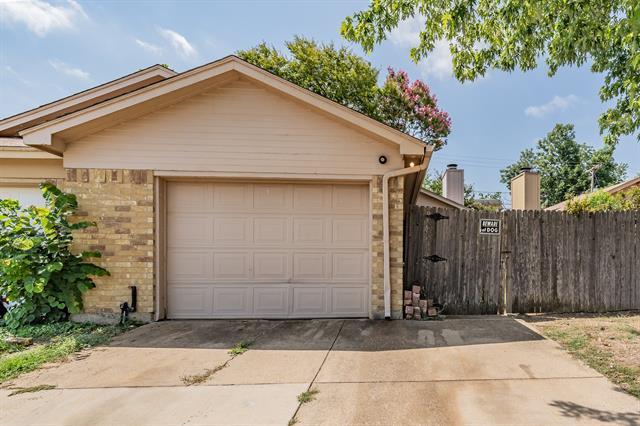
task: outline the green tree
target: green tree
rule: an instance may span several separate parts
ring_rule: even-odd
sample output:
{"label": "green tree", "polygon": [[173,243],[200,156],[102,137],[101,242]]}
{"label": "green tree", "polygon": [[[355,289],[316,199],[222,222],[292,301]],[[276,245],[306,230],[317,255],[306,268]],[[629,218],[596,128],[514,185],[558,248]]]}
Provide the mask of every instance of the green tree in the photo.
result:
{"label": "green tree", "polygon": [[238,56],[247,61],[298,85],[355,110],[433,145],[439,147],[446,143],[446,138],[450,132],[451,122],[447,113],[438,108],[436,98],[425,83],[419,80],[411,82],[404,71],[396,71],[390,68],[383,85],[378,87],[379,70],[363,59],[344,47],[337,48],[332,44],[319,44],[312,40],[296,36],[294,40],[286,43],[288,55],[283,54],[272,46],[262,43],[250,49],[237,52]]}
{"label": "green tree", "polygon": [[640,187],[636,187],[614,194],[610,194],[601,190],[588,195],[584,197],[580,197],[570,200],[567,204],[567,212],[574,214],[586,212],[628,211],[635,210],[640,210]]}
{"label": "green tree", "polygon": [[6,199],[0,200],[0,294],[15,304],[5,316],[6,323],[13,328],[23,325],[45,321],[57,321],[65,318],[71,313],[81,312],[82,306],[82,294],[95,286],[91,276],[103,276],[109,274],[105,269],[85,261],[89,258],[101,256],[98,252],[71,253],[72,231],[94,226],[91,222],[70,223],[69,218],[77,209],[76,197],[71,194],[66,194],[50,183],[45,183],[41,185],[46,204],[45,208],[33,207],[21,208],[17,201]]}
{"label": "green tree", "polygon": [[489,68],[510,71],[518,68],[525,71],[537,68],[540,56],[544,56],[550,77],[554,75],[560,67],[589,64],[593,72],[604,73],[605,81],[599,92],[602,102],[614,102],[613,106],[601,115],[599,120],[602,133],[606,135],[605,141],[613,145],[621,135],[634,134],[640,127],[640,2],[636,0],[522,0],[504,1],[494,0],[472,1],[443,0],[439,1],[416,0],[373,0],[368,9],[356,13],[343,21],[341,33],[347,39],[358,43],[369,53],[375,45],[385,40],[391,30],[397,27],[401,21],[414,17],[424,17],[424,27],[420,34],[418,44],[412,48],[410,55],[415,62],[428,56],[440,39],[448,41],[452,57],[455,76],[461,81],[471,80],[484,75]]}
{"label": "green tree", "polygon": [[614,162],[613,148],[608,146],[597,150],[585,144],[577,143],[573,124],[558,124],[544,138],[538,141],[535,148],[522,151],[519,160],[501,170],[501,181],[509,188],[511,179],[520,173],[521,168],[526,167],[534,168],[540,173],[541,187],[541,202],[544,207],[550,206],[590,190],[591,182],[590,169],[595,168],[595,181],[598,187],[605,187],[622,181],[626,173],[627,165]]}

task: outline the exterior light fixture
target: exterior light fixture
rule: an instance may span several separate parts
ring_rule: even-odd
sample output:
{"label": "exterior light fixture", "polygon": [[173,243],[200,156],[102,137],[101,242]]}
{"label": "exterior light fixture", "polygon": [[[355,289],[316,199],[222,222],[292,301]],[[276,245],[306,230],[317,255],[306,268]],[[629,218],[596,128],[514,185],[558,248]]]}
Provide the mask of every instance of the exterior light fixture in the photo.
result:
{"label": "exterior light fixture", "polygon": [[409,166],[412,167],[416,166],[415,165],[415,163],[414,162],[410,162]]}
{"label": "exterior light fixture", "polygon": [[379,160],[380,165],[381,164],[386,164],[387,162],[387,157],[383,155],[381,155],[378,160]]}

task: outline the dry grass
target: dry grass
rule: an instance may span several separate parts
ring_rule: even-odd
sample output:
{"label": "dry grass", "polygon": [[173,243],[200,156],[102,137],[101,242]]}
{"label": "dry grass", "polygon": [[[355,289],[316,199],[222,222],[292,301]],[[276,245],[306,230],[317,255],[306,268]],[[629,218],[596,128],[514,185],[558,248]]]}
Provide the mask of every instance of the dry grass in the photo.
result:
{"label": "dry grass", "polygon": [[27,393],[33,393],[42,391],[55,389],[56,387],[55,385],[51,385],[46,384],[42,385],[38,385],[29,387],[21,388],[14,389],[8,396],[12,396]]}
{"label": "dry grass", "polygon": [[592,314],[576,315],[561,314],[555,315],[528,316],[525,320],[532,323],[547,337],[557,341],[571,354],[602,374],[634,396],[640,399],[640,313],[636,312],[596,315]]}

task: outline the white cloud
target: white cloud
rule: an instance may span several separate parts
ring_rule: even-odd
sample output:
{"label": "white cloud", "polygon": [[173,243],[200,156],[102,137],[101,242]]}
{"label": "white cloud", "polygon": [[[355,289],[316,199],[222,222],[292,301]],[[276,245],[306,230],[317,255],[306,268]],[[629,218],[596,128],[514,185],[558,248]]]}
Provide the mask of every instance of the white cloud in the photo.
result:
{"label": "white cloud", "polygon": [[89,73],[78,68],[73,67],[61,61],[57,60],[50,60],[49,63],[55,70],[72,77],[84,80],[88,80],[90,77]]}
{"label": "white cloud", "polygon": [[422,72],[426,76],[433,76],[441,80],[449,78],[453,76],[453,69],[452,56],[450,51],[449,44],[446,40],[440,40],[435,43],[434,49],[430,52],[425,60],[420,61],[418,65]]}
{"label": "white cloud", "polygon": [[15,79],[19,81],[23,84],[27,86],[32,86],[33,84],[32,82],[24,78],[21,74],[14,70],[11,66],[5,64],[4,69],[6,73],[12,75]]}
{"label": "white cloud", "polygon": [[[434,49],[428,53],[426,59],[420,61],[418,65],[424,76],[433,76],[439,79],[445,79],[453,76],[453,71],[452,58],[449,47],[449,43],[445,40],[440,40],[435,43]],[[403,47],[416,47],[420,42],[420,32],[424,29],[426,20],[424,16],[415,16],[400,22],[398,26],[389,33],[389,39],[393,44]]]}
{"label": "white cloud", "polygon": [[389,33],[389,39],[393,44],[405,47],[413,47],[419,45],[419,37],[420,33],[424,28],[426,21],[425,17],[418,15],[399,22],[398,26]]}
{"label": "white cloud", "polygon": [[144,41],[139,39],[135,39],[135,42],[139,47],[152,53],[158,53],[162,50],[160,47],[150,43]]}
{"label": "white cloud", "polygon": [[197,51],[188,41],[184,36],[172,30],[160,28],[159,31],[162,36],[169,41],[175,50],[182,56],[186,58],[196,57]]}
{"label": "white cloud", "polygon": [[555,112],[563,111],[574,106],[580,99],[576,96],[572,94],[564,97],[554,96],[552,100],[544,104],[535,106],[536,105],[529,106],[524,110],[525,115],[539,118]]}
{"label": "white cloud", "polygon": [[44,1],[38,0],[0,0],[0,19],[24,24],[32,32],[41,37],[45,36],[48,32],[59,29],[72,29],[75,25],[75,21],[79,18],[87,16],[82,7],[74,0],[67,0],[66,4],[53,5]]}

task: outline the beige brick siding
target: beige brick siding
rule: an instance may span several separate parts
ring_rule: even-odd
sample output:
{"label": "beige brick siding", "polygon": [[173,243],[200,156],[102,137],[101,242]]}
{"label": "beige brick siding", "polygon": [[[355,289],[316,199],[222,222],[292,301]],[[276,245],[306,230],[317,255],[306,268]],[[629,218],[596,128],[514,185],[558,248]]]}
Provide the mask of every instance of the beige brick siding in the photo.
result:
{"label": "beige brick siding", "polygon": [[[129,286],[136,285],[138,289],[138,312],[151,317],[154,307],[154,217],[153,205],[154,193],[152,171],[136,170],[67,169],[67,179],[60,185],[62,189],[77,195],[79,204],[79,219],[97,222],[97,226],[78,232],[75,237],[75,250],[100,250],[104,256],[95,262],[108,269],[112,276],[96,279],[97,287],[85,294],[85,314],[118,314],[119,303],[130,298]],[[403,265],[403,177],[390,179],[390,231],[391,301],[392,317],[400,318],[402,313]],[[372,205],[371,314],[373,318],[384,318],[382,196],[382,176],[375,176],[372,181],[371,201]]]}
{"label": "beige brick siding", "polygon": [[74,240],[74,248],[79,251],[86,250],[99,250],[104,256],[94,262],[109,270],[111,277],[96,278],[96,288],[86,293],[84,299],[84,309],[86,314],[106,314],[117,313],[120,304],[130,298],[129,286],[136,285],[138,292],[138,311],[141,317],[150,317],[154,307],[154,204],[153,171],[141,170],[67,169],[67,177],[62,185],[62,189],[77,196],[79,207],[77,219],[96,222],[98,227],[91,227],[76,233]]}
{"label": "beige brick siding", "polygon": [[[403,177],[390,179],[389,186],[390,238],[391,296],[391,313],[393,318],[401,318],[402,314],[403,268],[403,186],[404,182]],[[372,210],[372,228],[371,232],[372,244],[371,275],[371,314],[373,318],[384,318],[383,248],[382,195],[382,176],[376,176],[372,181],[372,192],[371,196]]]}

